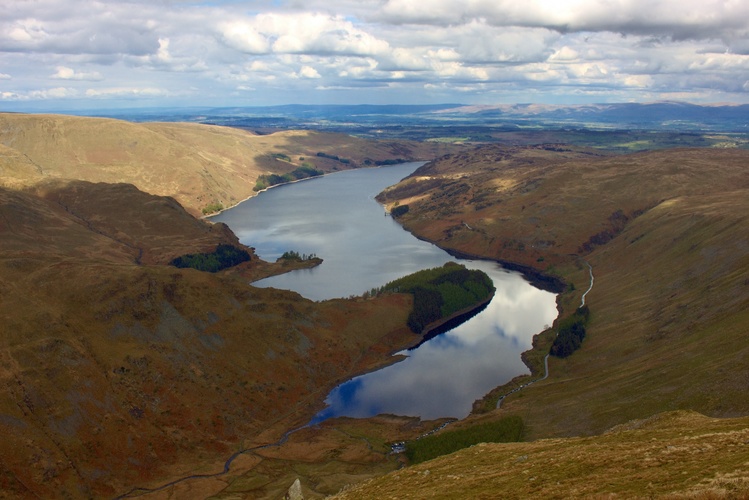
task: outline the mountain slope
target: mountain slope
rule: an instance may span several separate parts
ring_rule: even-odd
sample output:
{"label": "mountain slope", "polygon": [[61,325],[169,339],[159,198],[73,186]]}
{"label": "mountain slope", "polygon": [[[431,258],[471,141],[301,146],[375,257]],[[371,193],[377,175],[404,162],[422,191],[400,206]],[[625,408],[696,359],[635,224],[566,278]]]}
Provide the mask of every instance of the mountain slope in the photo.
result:
{"label": "mountain slope", "polygon": [[0,488],[8,497],[110,497],[196,470],[221,471],[224,461],[235,450],[276,440],[289,428],[305,422],[314,413],[327,390],[342,379],[383,362],[388,352],[406,345],[412,338],[404,324],[411,304],[405,296],[393,296],[380,300],[311,302],[292,292],[252,288],[241,274],[263,265],[254,256],[238,270],[214,274],[164,265],[176,252],[199,252],[214,248],[218,243],[238,244],[235,236],[224,226],[195,220],[172,199],[145,194],[129,185],[76,182],[45,187],[36,194],[0,188],[0,360],[0,429]]}
{"label": "mountain slope", "polygon": [[[172,196],[191,213],[200,214],[202,209],[212,204],[231,206],[254,194],[253,188],[258,177],[264,174],[290,172],[306,162],[325,172],[400,158],[408,160],[427,159],[443,154],[454,145],[367,141],[342,135],[302,131],[287,131],[266,135],[258,135],[234,128],[184,123],[132,123],[120,120],[53,115],[31,115],[0,113],[0,182],[11,187],[28,186],[46,179],[84,180],[92,182],[129,183],[150,194]],[[351,160],[346,163],[318,156],[319,152]]]}
{"label": "mountain slope", "polygon": [[[468,154],[447,157],[424,166],[394,188],[385,191],[381,198],[389,203],[408,204],[410,209],[399,220],[417,235],[450,249],[547,270],[575,286],[559,298],[563,317],[577,307],[590,281],[586,260],[591,264],[596,282],[585,300],[592,311],[587,336],[580,349],[567,359],[550,359],[550,377],[504,400],[501,411],[519,414],[528,422],[531,437],[594,434],[628,420],[646,417],[665,410],[692,409],[713,416],[733,416],[749,414],[749,397],[744,387],[749,373],[749,352],[745,341],[749,323],[749,239],[749,176],[747,151],[675,150],[612,157],[586,158],[586,152],[558,146],[515,149],[485,147]],[[546,354],[552,333],[538,337],[539,354]]]}

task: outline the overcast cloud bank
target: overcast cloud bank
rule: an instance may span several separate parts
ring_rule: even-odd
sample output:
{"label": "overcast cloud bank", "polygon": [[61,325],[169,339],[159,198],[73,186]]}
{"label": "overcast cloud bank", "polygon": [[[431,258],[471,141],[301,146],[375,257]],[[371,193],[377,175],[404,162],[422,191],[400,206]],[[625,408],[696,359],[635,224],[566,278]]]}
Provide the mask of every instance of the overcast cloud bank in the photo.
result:
{"label": "overcast cloud bank", "polygon": [[542,0],[396,0],[361,2],[352,0],[206,1],[17,0],[0,4],[0,109],[22,105],[51,106],[266,105],[284,103],[426,103],[443,102],[488,103],[526,102],[569,103],[672,100],[749,103],[749,3],[744,1]]}

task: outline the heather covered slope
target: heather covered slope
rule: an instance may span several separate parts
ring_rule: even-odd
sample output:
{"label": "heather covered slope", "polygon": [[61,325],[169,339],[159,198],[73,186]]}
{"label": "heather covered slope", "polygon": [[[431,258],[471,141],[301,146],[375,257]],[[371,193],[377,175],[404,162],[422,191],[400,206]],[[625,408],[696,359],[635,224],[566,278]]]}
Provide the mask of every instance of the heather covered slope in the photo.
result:
{"label": "heather covered slope", "polygon": [[[0,114],[0,184],[12,187],[28,186],[47,179],[83,180],[92,182],[129,183],[148,193],[173,197],[191,213],[198,214],[206,207],[220,205],[227,208],[254,194],[253,188],[258,176],[271,173],[284,174],[307,163],[324,172],[373,164],[380,161],[431,159],[456,147],[442,144],[399,141],[381,142],[358,139],[345,135],[303,131],[285,131],[263,136],[233,128],[183,123],[133,123],[120,120],[53,115]],[[337,161],[329,157],[343,158],[346,162]],[[331,157],[318,156],[319,152]]]}
{"label": "heather covered slope", "polygon": [[22,497],[108,497],[198,471],[218,472],[232,451],[278,439],[285,430],[308,419],[333,383],[382,362],[386,354],[412,340],[404,322],[411,306],[407,297],[393,296],[364,302],[340,301],[313,303],[294,293],[252,288],[241,274],[263,265],[254,257],[238,270],[214,274],[164,265],[176,252],[200,252],[222,243],[237,244],[234,235],[224,227],[195,220],[173,200],[142,193],[131,186],[77,182],[67,185],[47,186],[37,194],[0,188],[0,316],[3,325],[0,340],[0,429],[0,488],[6,495]]}
{"label": "heather covered slope", "polygon": [[706,499],[749,497],[749,474],[746,461],[749,436],[749,419],[711,419],[692,412],[673,412],[619,426],[600,436],[584,438],[544,439],[527,443],[497,444],[482,444],[351,487],[332,497],[337,499],[430,498],[522,499],[527,498],[690,498]]}
{"label": "heather covered slope", "polygon": [[[506,398],[500,412],[521,415],[529,426],[529,437],[595,434],[622,422],[668,410],[691,409],[712,416],[749,415],[749,348],[746,341],[749,330],[749,153],[738,150],[676,150],[597,158],[584,151],[558,146],[515,149],[485,147],[430,163],[381,196],[389,203],[409,204],[409,211],[399,219],[412,232],[447,248],[536,267],[564,278],[575,287],[559,297],[564,316],[577,307],[590,282],[587,260],[592,266],[596,282],[586,299],[592,313],[581,349],[565,360],[550,359],[550,377]],[[537,339],[541,355],[548,351],[550,335]]]}

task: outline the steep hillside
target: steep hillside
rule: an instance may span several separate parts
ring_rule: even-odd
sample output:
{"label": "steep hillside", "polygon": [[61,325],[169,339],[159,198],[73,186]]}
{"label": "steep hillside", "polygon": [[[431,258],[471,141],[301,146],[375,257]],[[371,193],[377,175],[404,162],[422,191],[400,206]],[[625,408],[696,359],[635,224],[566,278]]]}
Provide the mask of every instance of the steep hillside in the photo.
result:
{"label": "steep hillside", "polygon": [[252,288],[242,276],[263,264],[254,256],[238,270],[214,274],[164,265],[178,252],[205,252],[220,243],[238,245],[236,238],[225,226],[195,220],[172,199],[145,194],[129,185],[76,182],[45,185],[36,194],[0,188],[0,316],[3,325],[0,340],[0,429],[0,488],[4,495],[23,497],[112,497],[134,488],[203,470],[220,470],[232,451],[277,440],[284,431],[310,418],[326,392],[339,380],[383,362],[387,353],[413,340],[404,323],[411,305],[408,297],[392,295],[379,300],[311,302],[294,293]]}
{"label": "steep hillside", "polygon": [[[256,135],[243,130],[213,126],[183,123],[133,123],[117,120],[54,115],[31,115],[0,113],[0,184],[11,187],[28,186],[46,179],[63,179],[113,183],[129,183],[150,194],[172,196],[191,213],[198,214],[208,206],[231,206],[254,194],[255,181],[261,174],[290,172],[306,162],[325,172],[357,166],[372,165],[379,161],[429,159],[443,154],[455,146],[431,143],[366,141],[339,134],[299,131],[287,131],[266,135]],[[343,162],[322,156],[318,152],[347,161]]]}
{"label": "steep hillside", "polygon": [[[598,158],[559,145],[520,149],[486,147],[429,163],[380,198],[391,204],[408,205],[410,210],[398,219],[411,231],[442,246],[472,254],[532,266],[561,277],[574,286],[559,298],[564,317],[577,307],[590,282],[587,260],[593,268],[594,286],[586,298],[592,314],[582,348],[567,359],[550,359],[550,377],[506,398],[498,412],[520,414],[529,426],[529,437],[593,434],[634,418],[643,418],[665,410],[693,409],[711,416],[733,416],[749,414],[749,394],[745,391],[749,373],[749,313],[749,177],[747,152],[735,150],[677,150]],[[547,353],[552,332],[537,339],[541,355]]]}

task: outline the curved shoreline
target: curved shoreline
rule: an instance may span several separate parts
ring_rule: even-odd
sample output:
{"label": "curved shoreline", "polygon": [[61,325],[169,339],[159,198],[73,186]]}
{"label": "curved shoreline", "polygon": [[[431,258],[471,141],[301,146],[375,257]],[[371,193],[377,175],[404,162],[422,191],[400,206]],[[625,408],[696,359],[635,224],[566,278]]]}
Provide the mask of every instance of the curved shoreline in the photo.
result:
{"label": "curved shoreline", "polygon": [[234,208],[242,203],[251,199],[268,190],[279,187],[319,178],[325,177],[331,175],[355,170],[384,168],[411,163],[427,163],[427,161],[421,160],[414,160],[397,164],[389,165],[384,165],[364,166],[354,167],[327,172],[322,174],[272,185],[257,191],[253,190],[253,194],[252,194],[230,206],[225,207],[216,212],[202,215],[199,219],[207,220],[212,217],[217,216],[226,211]]}
{"label": "curved shoreline", "polygon": [[[506,397],[536,382],[546,380],[549,376],[548,360],[551,353],[547,353],[544,358],[544,376],[538,379],[532,380],[525,384],[523,384],[509,392],[499,397],[496,405],[496,409],[499,409],[502,402]],[[590,284],[588,290],[581,296],[581,305],[578,307],[583,307],[585,304],[585,296],[593,289],[594,278],[592,268],[589,262],[585,261],[585,262],[589,268],[590,278]]]}
{"label": "curved shoreline", "polygon": [[495,262],[499,264],[505,269],[518,272],[528,279],[533,286],[542,290],[558,294],[564,291],[567,285],[562,279],[557,277],[546,274],[539,270],[530,266],[500,259],[471,254],[467,252],[442,247],[436,243],[426,239],[422,239],[435,245],[454,257],[467,260],[479,260]]}
{"label": "curved shoreline", "polygon": [[464,323],[487,307],[493,298],[496,292],[492,292],[489,297],[473,305],[457,311],[449,316],[441,319],[429,324],[419,333],[420,337],[419,341],[411,347],[407,348],[409,351],[417,348],[423,344],[447,331],[451,330]]}
{"label": "curved shoreline", "polygon": [[[135,487],[123,494],[114,498],[118,500],[140,496],[161,491],[185,481],[196,479],[206,479],[220,477],[230,472],[232,462],[241,455],[259,450],[283,445],[292,434],[311,426],[311,421],[303,425],[286,431],[281,438],[274,442],[235,451],[224,463],[223,469],[219,472],[207,474],[195,474],[182,477],[153,488],[141,487]],[[450,322],[458,321],[462,324],[488,305],[494,297],[494,292],[487,298],[478,303],[454,313],[450,316],[429,324],[423,329],[417,342],[410,347],[406,347],[405,350],[417,349],[422,344],[444,332],[439,329],[449,324],[449,329],[457,327]],[[391,359],[385,364],[364,372],[352,375],[336,384],[337,386],[364,374],[374,372],[400,360]],[[404,350],[400,349],[391,353],[391,358]]]}

